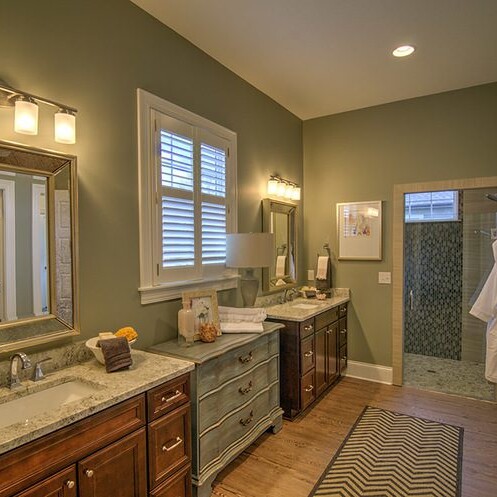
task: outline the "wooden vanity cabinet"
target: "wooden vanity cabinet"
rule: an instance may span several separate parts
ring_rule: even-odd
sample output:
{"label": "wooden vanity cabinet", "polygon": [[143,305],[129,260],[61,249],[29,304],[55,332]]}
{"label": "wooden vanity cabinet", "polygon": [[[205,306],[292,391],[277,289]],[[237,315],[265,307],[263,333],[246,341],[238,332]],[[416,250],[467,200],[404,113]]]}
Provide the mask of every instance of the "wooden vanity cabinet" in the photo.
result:
{"label": "wooden vanity cabinet", "polygon": [[146,497],[191,497],[191,445],[190,422],[189,382],[190,374],[186,374],[150,390],[4,454],[0,455],[0,497]]}
{"label": "wooden vanity cabinet", "polygon": [[345,370],[347,361],[347,302],[323,312],[302,322],[281,320],[275,317],[269,320],[281,323],[285,326],[280,332],[281,362],[281,404],[286,418],[293,419],[308,407],[335,382]]}

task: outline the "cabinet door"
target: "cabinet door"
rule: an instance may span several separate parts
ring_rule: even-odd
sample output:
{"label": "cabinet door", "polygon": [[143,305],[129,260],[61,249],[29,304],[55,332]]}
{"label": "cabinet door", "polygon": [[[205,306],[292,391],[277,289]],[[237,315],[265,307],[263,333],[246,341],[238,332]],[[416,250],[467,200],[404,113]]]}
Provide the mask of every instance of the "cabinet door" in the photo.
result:
{"label": "cabinet door", "polygon": [[329,326],[326,332],[327,352],[327,381],[329,385],[334,382],[338,376],[338,360],[337,341],[338,325],[339,324],[335,323]]}
{"label": "cabinet door", "polygon": [[314,335],[313,335],[301,341],[301,368],[302,366],[301,374],[302,376],[315,367],[314,347]]}
{"label": "cabinet door", "polygon": [[315,334],[315,347],[316,351],[315,358],[316,382],[316,395],[318,396],[326,389],[327,385],[327,372],[326,341],[327,337],[326,332],[326,328],[318,330]]}
{"label": "cabinet door", "polygon": [[76,497],[76,469],[74,465],[54,475],[33,486],[21,493],[16,495],[15,497]]}
{"label": "cabinet door", "polygon": [[145,427],[80,461],[78,465],[79,497],[144,497],[147,493],[146,460],[146,440]]}

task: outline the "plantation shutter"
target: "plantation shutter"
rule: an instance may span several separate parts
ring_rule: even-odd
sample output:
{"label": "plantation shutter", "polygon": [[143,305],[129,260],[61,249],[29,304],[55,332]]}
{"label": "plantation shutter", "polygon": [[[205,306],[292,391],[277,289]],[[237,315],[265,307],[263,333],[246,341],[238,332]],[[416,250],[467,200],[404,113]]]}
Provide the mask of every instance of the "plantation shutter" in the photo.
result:
{"label": "plantation shutter", "polygon": [[158,154],[158,221],[160,226],[157,244],[157,273],[158,281],[171,281],[188,280],[211,277],[225,269],[227,218],[229,214],[226,201],[227,197],[227,169],[229,154],[228,140],[170,117],[161,114],[156,117],[157,126],[156,135]]}
{"label": "plantation shutter", "polygon": [[200,151],[201,203],[202,258],[202,264],[207,265],[220,264],[224,265],[226,257],[226,233],[227,217],[226,194],[226,171],[228,144],[222,139],[203,132],[201,136]]}

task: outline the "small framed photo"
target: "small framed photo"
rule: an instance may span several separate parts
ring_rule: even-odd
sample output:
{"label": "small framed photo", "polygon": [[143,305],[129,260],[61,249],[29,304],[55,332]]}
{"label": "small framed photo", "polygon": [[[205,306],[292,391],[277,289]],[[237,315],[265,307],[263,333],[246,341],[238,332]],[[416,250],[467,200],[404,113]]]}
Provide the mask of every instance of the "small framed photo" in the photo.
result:
{"label": "small framed photo", "polygon": [[191,306],[194,316],[194,329],[195,331],[194,340],[198,340],[200,337],[200,326],[203,324],[213,323],[217,329],[217,336],[221,335],[219,320],[217,294],[216,289],[206,289],[204,290],[188,292],[183,292],[182,295],[183,300],[191,300]]}
{"label": "small framed photo", "polygon": [[382,260],[382,201],[365,201],[362,202],[337,203],[338,258],[340,260]]}

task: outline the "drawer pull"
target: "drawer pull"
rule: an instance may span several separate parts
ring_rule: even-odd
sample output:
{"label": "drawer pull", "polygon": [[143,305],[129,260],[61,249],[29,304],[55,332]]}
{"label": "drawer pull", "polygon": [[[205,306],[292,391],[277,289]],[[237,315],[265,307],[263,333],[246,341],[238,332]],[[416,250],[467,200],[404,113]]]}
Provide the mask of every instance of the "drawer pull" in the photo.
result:
{"label": "drawer pull", "polygon": [[345,335],[347,333],[347,329],[344,329],[340,331],[340,334]]}
{"label": "drawer pull", "polygon": [[176,399],[181,396],[183,392],[179,390],[176,390],[174,394],[170,397],[165,397],[164,395],[161,399],[161,402],[170,402]]}
{"label": "drawer pull", "polygon": [[342,361],[347,361],[347,356],[343,356],[342,359]]}
{"label": "drawer pull", "polygon": [[305,353],[304,356],[307,357],[312,357],[313,355],[313,351],[309,351]]}
{"label": "drawer pull", "polygon": [[250,424],[253,420],[254,415],[253,414],[253,409],[250,413],[249,417],[248,417],[244,419],[240,419],[240,424],[243,424],[241,425],[246,426]]}
{"label": "drawer pull", "polygon": [[168,452],[172,450],[181,444],[183,441],[180,437],[176,437],[176,438],[175,442],[171,445],[166,445],[166,444],[162,446],[162,451],[164,452]]}
{"label": "drawer pull", "polygon": [[303,389],[307,392],[309,392],[313,391],[314,387],[313,385],[308,385],[310,386],[305,387],[305,389]]}
{"label": "drawer pull", "polygon": [[85,475],[89,478],[93,477],[94,473],[94,471],[90,469],[86,469],[85,471]]}
{"label": "drawer pull", "polygon": [[65,486],[70,489],[74,488],[75,484],[76,483],[72,480],[68,480],[65,482]]}
{"label": "drawer pull", "polygon": [[312,331],[313,329],[313,325],[308,325],[304,326],[304,331]]}
{"label": "drawer pull", "polygon": [[253,359],[253,355],[252,350],[248,355],[244,356],[240,356],[239,359],[240,362],[245,364],[251,362]]}
{"label": "drawer pull", "polygon": [[239,388],[239,392],[243,395],[248,393],[252,390],[253,386],[252,381],[250,381],[248,385],[245,387],[241,387]]}
{"label": "drawer pull", "polygon": [[326,332],[328,335],[332,333],[333,330],[327,330]]}

